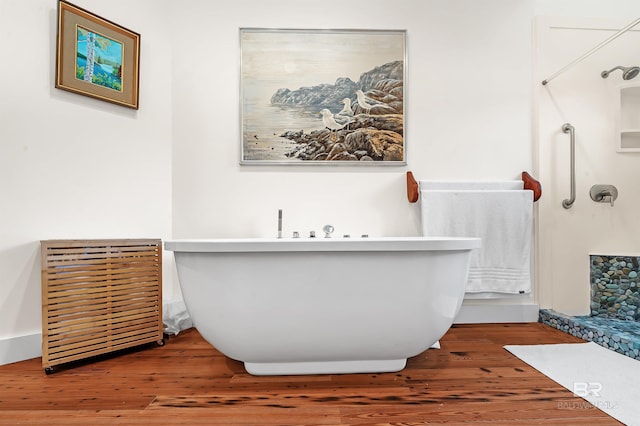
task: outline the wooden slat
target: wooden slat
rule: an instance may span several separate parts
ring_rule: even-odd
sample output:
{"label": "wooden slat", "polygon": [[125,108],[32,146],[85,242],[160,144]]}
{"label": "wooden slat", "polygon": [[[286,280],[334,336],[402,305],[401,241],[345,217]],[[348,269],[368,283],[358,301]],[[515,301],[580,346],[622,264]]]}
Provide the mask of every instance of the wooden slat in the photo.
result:
{"label": "wooden slat", "polygon": [[66,280],[77,277],[91,278],[91,276],[96,276],[131,272],[126,269],[135,269],[147,267],[147,272],[157,266],[157,262],[153,261],[141,262],[114,262],[107,264],[95,262],[71,263],[55,266],[49,265],[50,269],[46,271],[49,279],[53,281],[58,280]]}
{"label": "wooden slat", "polygon": [[45,368],[150,342],[162,340],[162,318],[161,297],[162,277],[161,240],[49,240],[41,242],[42,253],[43,349],[42,364]]}
{"label": "wooden slat", "polygon": [[157,287],[157,281],[147,281],[146,277],[142,278],[136,278],[134,277],[123,280],[118,279],[105,281],[102,285],[82,288],[75,287],[70,289],[66,289],[54,288],[49,292],[48,303],[52,304],[73,302],[75,300],[84,300],[91,299],[93,296],[98,297],[103,294],[112,295],[134,294],[146,292],[147,289]]}
{"label": "wooden slat", "polygon": [[129,264],[134,265],[147,263],[148,264],[153,264],[157,262],[158,258],[137,257],[133,258],[117,258],[107,259],[103,258],[50,261],[46,264],[51,268],[47,272],[54,274],[63,274],[67,272],[72,272],[76,269],[93,267],[93,269],[103,268],[105,269],[109,269],[116,265],[123,267]]}
{"label": "wooden slat", "polygon": [[54,366],[84,359],[100,355],[108,354],[112,352],[133,347],[138,346],[157,341],[157,335],[154,329],[145,334],[138,333],[134,336],[120,339],[100,345],[95,345],[89,346],[81,350],[77,349],[55,354],[51,356],[50,366]]}
{"label": "wooden slat", "polygon": [[85,315],[90,316],[98,316],[107,313],[121,310],[134,309],[142,306],[146,306],[152,303],[159,304],[159,294],[156,292],[143,295],[134,299],[129,298],[120,300],[113,300],[107,305],[98,300],[99,303],[89,303],[95,300],[88,301],[84,305],[60,308],[59,304],[55,310],[49,310],[49,318],[56,321],[71,320]]}
{"label": "wooden slat", "polygon": [[141,340],[145,340],[146,337],[150,337],[150,341],[157,339],[156,330],[153,324],[146,323],[136,327],[129,327],[115,334],[105,334],[107,333],[96,334],[94,338],[87,338],[85,345],[75,345],[55,346],[50,349],[49,357],[58,359],[69,355],[92,352],[93,354],[97,350],[104,348],[108,348],[124,342],[128,342]]}
{"label": "wooden slat", "polygon": [[48,249],[46,253],[47,259],[49,262],[58,260],[71,259],[69,260],[86,258],[89,259],[109,259],[111,258],[122,259],[142,257],[151,257],[159,255],[159,250],[156,248],[143,247],[143,248],[128,247],[121,250],[120,249],[102,248],[101,249],[81,248]]}
{"label": "wooden slat", "polygon": [[74,314],[78,315],[82,312],[86,312],[91,313],[100,310],[104,310],[111,312],[128,309],[126,304],[130,303],[132,308],[144,303],[150,303],[158,306],[160,302],[160,294],[156,293],[145,293],[132,297],[132,295],[125,295],[118,297],[112,298],[109,304],[108,298],[98,298],[87,300],[85,304],[80,301],[70,304],[57,304],[55,310],[50,310],[47,316],[49,321],[63,321],[67,318],[67,314]]}
{"label": "wooden slat", "polygon": [[[157,311],[153,314],[142,316],[134,320],[128,320],[111,324],[107,327],[95,327],[85,328],[66,333],[57,333],[53,336],[50,336],[50,348],[63,345],[72,347],[81,345],[83,341],[88,341],[88,336],[102,336],[105,338],[117,338],[125,329],[138,328],[147,328],[150,323],[155,327],[157,324]],[[119,331],[115,335],[114,331]]]}
{"label": "wooden slat", "polygon": [[75,335],[84,333],[88,330],[110,330],[117,328],[122,324],[129,323],[134,323],[142,319],[152,318],[157,322],[158,309],[151,311],[143,311],[135,313],[127,313],[119,316],[113,315],[107,315],[98,320],[83,322],[76,322],[69,324],[64,324],[60,326],[51,326],[47,329],[50,342]]}
{"label": "wooden slat", "polygon": [[146,322],[150,316],[157,324],[157,319],[158,311],[156,310],[151,316],[148,311],[136,314],[130,314],[126,316],[112,318],[108,317],[102,320],[84,323],[78,323],[71,325],[66,325],[59,327],[48,327],[48,337],[50,342],[61,340],[82,334],[86,334],[90,330],[106,331],[110,334],[124,325],[122,324],[134,324],[143,320]]}
{"label": "wooden slat", "polygon": [[84,306],[76,306],[66,309],[62,309],[49,312],[49,321],[54,322],[62,322],[68,320],[73,320],[76,318],[80,318],[84,315],[91,317],[100,316],[116,312],[125,311],[132,307],[132,309],[151,304],[159,304],[159,295],[155,294],[149,294],[149,295],[132,299],[126,299],[114,301],[110,304],[98,303],[100,304],[87,304]]}
{"label": "wooden slat", "polygon": [[134,246],[112,247],[90,247],[80,247],[48,248],[47,251],[48,260],[55,256],[68,257],[79,257],[83,256],[88,257],[95,257],[104,258],[105,254],[110,257],[113,252],[113,256],[121,257],[136,256],[140,254],[153,255],[158,253],[157,247],[153,246]]}
{"label": "wooden slat", "polygon": [[157,292],[149,291],[142,291],[138,292],[118,292],[114,296],[104,292],[96,293],[94,298],[90,299],[79,297],[72,297],[64,298],[60,301],[59,299],[49,299],[48,303],[55,307],[55,309],[51,309],[51,313],[56,316],[59,316],[58,312],[63,309],[71,309],[97,303],[106,307],[111,307],[115,302],[126,301],[136,302],[140,299],[148,299],[150,298],[157,299]]}

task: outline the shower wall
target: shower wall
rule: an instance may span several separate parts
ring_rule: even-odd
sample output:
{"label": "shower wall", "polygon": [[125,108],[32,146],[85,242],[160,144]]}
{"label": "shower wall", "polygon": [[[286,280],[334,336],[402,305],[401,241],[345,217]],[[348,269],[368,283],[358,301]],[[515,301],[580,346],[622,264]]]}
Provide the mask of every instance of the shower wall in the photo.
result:
{"label": "shower wall", "polygon": [[[637,219],[640,206],[640,152],[618,152],[615,147],[619,139],[619,95],[621,87],[640,86],[640,77],[630,81],[623,81],[621,71],[614,71],[606,80],[599,74],[618,65],[640,65],[640,32],[636,30],[628,32],[543,86],[542,81],[610,36],[638,16],[625,20],[608,20],[577,18],[536,18],[534,40],[534,168],[543,185],[544,195],[538,204],[537,255],[538,299],[542,308],[548,308],[570,315],[589,315],[590,301],[590,254],[640,255],[640,230]],[[564,123],[573,124],[576,134],[576,201],[570,209],[562,208],[562,200],[570,196],[570,138],[560,130]],[[608,203],[596,203],[590,199],[589,190],[594,184],[614,184],[620,193],[613,207]],[[640,105],[627,111],[630,116],[640,117]]]}
{"label": "shower wall", "polygon": [[591,316],[597,316],[607,318],[615,318],[630,321],[636,321],[640,320],[638,309],[640,305],[640,289],[638,285],[640,269],[640,258],[636,256],[618,256],[592,255],[590,258]]}

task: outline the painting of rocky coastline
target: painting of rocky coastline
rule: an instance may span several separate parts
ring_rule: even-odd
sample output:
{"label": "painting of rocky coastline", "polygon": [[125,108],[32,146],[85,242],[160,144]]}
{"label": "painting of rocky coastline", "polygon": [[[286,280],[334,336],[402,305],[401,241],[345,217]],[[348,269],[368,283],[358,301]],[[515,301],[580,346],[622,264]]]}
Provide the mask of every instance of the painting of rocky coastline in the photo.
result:
{"label": "painting of rocky coastline", "polygon": [[241,164],[335,164],[406,165],[404,128],[405,32],[381,30],[294,30],[241,29]]}

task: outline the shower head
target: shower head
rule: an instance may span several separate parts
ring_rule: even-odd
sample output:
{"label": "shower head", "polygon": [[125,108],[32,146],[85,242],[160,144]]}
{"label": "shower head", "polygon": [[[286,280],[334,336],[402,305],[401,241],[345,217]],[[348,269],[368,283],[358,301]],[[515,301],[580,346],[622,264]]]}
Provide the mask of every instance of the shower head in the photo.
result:
{"label": "shower head", "polygon": [[640,67],[636,66],[635,66],[627,68],[624,72],[623,70],[623,79],[625,80],[629,80],[635,78],[640,72]]}
{"label": "shower head", "polygon": [[629,67],[617,66],[610,70],[601,72],[601,78],[607,78],[611,72],[618,69],[622,70],[622,76],[623,80],[630,80],[636,77],[640,72],[640,67],[636,66]]}

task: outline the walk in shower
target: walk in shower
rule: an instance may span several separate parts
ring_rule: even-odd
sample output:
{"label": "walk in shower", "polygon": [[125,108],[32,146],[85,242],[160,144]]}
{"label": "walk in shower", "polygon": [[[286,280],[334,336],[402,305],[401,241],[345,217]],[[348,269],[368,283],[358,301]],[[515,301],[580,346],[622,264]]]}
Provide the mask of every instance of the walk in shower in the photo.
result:
{"label": "walk in shower", "polygon": [[[620,345],[621,333],[613,340],[619,321],[635,322],[637,310],[629,308],[635,314],[618,317],[598,314],[601,307],[595,308],[594,298],[604,298],[605,304],[635,306],[629,299],[633,294],[633,267],[640,257],[640,229],[637,225],[637,212],[640,208],[640,187],[637,183],[640,169],[640,78],[636,78],[640,71],[635,64],[640,64],[640,31],[631,29],[580,60],[581,55],[619,32],[630,22],[618,20],[540,17],[535,22],[536,52],[534,78],[537,83],[534,92],[534,170],[545,187],[545,197],[539,205],[537,228],[537,273],[541,318],[545,322],[584,337],[603,340],[609,332],[613,343]],[[571,123],[575,131],[575,151],[571,153],[567,134],[563,132],[563,123]],[[591,192],[595,188],[615,188],[615,195],[609,190],[612,200],[593,197]],[[610,278],[599,277],[595,287],[603,286],[600,293],[592,294],[596,271],[624,282],[604,282]],[[573,183],[576,197],[570,208],[564,208],[562,202]],[[621,286],[630,286],[621,294],[610,291]],[[613,328],[600,327],[601,336],[593,325],[607,324]],[[572,153],[575,161],[573,175],[570,166]]]}

